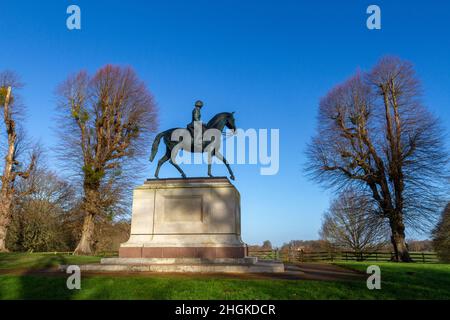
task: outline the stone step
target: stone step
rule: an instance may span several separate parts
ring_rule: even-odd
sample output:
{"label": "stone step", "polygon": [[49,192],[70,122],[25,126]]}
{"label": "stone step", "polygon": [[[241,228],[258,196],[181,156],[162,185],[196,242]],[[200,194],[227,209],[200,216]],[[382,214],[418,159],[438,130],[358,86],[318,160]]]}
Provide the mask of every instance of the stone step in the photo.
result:
{"label": "stone step", "polygon": [[108,265],[136,265],[159,264],[247,264],[254,264],[258,261],[257,257],[246,257],[242,258],[217,258],[213,259],[197,258],[105,258],[101,259],[101,264]]}
{"label": "stone step", "polygon": [[[132,264],[87,264],[79,266],[81,271],[90,272],[163,272],[174,273],[178,272],[211,273],[275,273],[284,272],[284,267],[283,263],[277,262],[267,262],[257,262],[253,264],[228,264],[224,263],[204,264],[184,264],[180,263],[174,264],[140,264],[136,265]],[[66,265],[61,265],[60,270],[65,271],[68,266]]]}

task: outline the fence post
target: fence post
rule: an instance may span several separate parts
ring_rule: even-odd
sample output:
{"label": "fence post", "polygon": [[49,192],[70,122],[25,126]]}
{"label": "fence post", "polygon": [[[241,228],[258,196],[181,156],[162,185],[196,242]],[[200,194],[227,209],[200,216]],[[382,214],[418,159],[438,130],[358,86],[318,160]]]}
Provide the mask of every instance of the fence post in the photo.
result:
{"label": "fence post", "polygon": [[425,262],[425,255],[423,251],[422,253],[422,258],[424,264]]}

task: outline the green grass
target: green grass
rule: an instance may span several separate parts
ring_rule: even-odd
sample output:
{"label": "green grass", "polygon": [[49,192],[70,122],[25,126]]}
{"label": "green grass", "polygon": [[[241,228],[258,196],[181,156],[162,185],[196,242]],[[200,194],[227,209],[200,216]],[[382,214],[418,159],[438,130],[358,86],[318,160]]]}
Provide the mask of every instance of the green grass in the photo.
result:
{"label": "green grass", "polygon": [[[450,265],[436,264],[411,264],[377,263],[381,268],[382,290],[368,290],[365,281],[320,281],[300,280],[244,279],[231,276],[188,274],[171,275],[165,274],[143,275],[100,275],[82,276],[81,290],[67,290],[66,285],[66,276],[63,272],[59,275],[31,274],[23,273],[24,269],[31,270],[56,265],[60,263],[84,263],[97,262],[99,257],[83,257],[43,254],[0,254],[0,267],[4,273],[0,275],[0,299],[450,299]],[[365,271],[369,263],[348,262],[338,264],[345,267]],[[6,269],[21,269],[22,274],[5,274]]]}
{"label": "green grass", "polygon": [[44,253],[0,253],[0,270],[11,269],[44,269],[54,267],[56,267],[61,264],[78,264],[95,263],[100,261],[101,257],[85,256],[77,256],[64,254]]}
{"label": "green grass", "polygon": [[364,298],[371,298],[370,293],[359,283],[278,280],[247,280],[218,277],[180,276],[158,276],[142,277],[136,276],[124,277],[98,276],[82,278],[81,290],[68,291],[65,286],[65,277],[46,277],[30,276],[22,277],[7,275],[9,276],[0,276],[0,299],[31,299],[35,298],[44,299],[352,299],[360,299],[362,293]]}
{"label": "green grass", "polygon": [[381,283],[382,289],[376,291],[388,293],[388,298],[415,299],[450,299],[450,264],[438,264],[430,263],[426,264],[420,263],[414,263],[406,264],[402,263],[380,262],[344,262],[335,264],[348,268],[365,272],[369,265],[379,265],[381,272]]}

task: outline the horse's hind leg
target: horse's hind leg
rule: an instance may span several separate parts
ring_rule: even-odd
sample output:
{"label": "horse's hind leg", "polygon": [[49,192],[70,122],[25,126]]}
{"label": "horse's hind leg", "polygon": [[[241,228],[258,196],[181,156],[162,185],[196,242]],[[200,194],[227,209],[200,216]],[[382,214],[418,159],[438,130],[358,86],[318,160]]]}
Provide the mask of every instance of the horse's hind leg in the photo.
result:
{"label": "horse's hind leg", "polygon": [[186,178],[186,176],[182,169],[180,168],[176,162],[172,160],[171,155],[171,150],[167,149],[167,151],[166,155],[168,156],[169,160],[169,161],[179,172],[183,178]]}
{"label": "horse's hind leg", "polygon": [[170,155],[171,154],[166,151],[166,153],[158,162],[158,164],[155,172],[155,176],[158,180],[160,178],[158,177],[160,168],[164,162],[165,163],[168,159],[169,161]]}
{"label": "horse's hind leg", "polygon": [[211,152],[208,152],[208,175],[209,177],[213,177],[212,173],[211,172],[212,160],[212,156]]}

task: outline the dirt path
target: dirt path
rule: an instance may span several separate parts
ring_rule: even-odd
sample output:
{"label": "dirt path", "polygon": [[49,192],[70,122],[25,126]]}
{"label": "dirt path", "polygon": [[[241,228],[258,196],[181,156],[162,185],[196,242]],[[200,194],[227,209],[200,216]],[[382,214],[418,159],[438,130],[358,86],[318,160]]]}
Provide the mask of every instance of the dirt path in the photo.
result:
{"label": "dirt path", "polygon": [[[163,277],[191,278],[209,278],[250,279],[256,279],[310,280],[333,281],[345,281],[360,280],[366,277],[364,273],[343,268],[335,265],[323,263],[302,263],[297,265],[285,264],[285,273],[269,273],[265,274],[249,273],[250,274],[238,273],[234,274],[230,273],[166,273],[144,272],[83,272],[83,275],[88,277],[95,276],[124,277]],[[67,276],[64,272],[60,271],[56,268],[41,270],[19,269],[8,269],[0,270],[0,275],[14,275],[23,276],[27,275],[36,276]]]}
{"label": "dirt path", "polygon": [[320,263],[300,263],[302,264],[290,265],[286,265],[285,270],[287,271],[284,273],[291,273],[294,275],[300,272],[299,279],[312,280],[336,281],[343,280],[360,280],[366,278],[365,274],[355,270],[346,269],[332,264]]}

